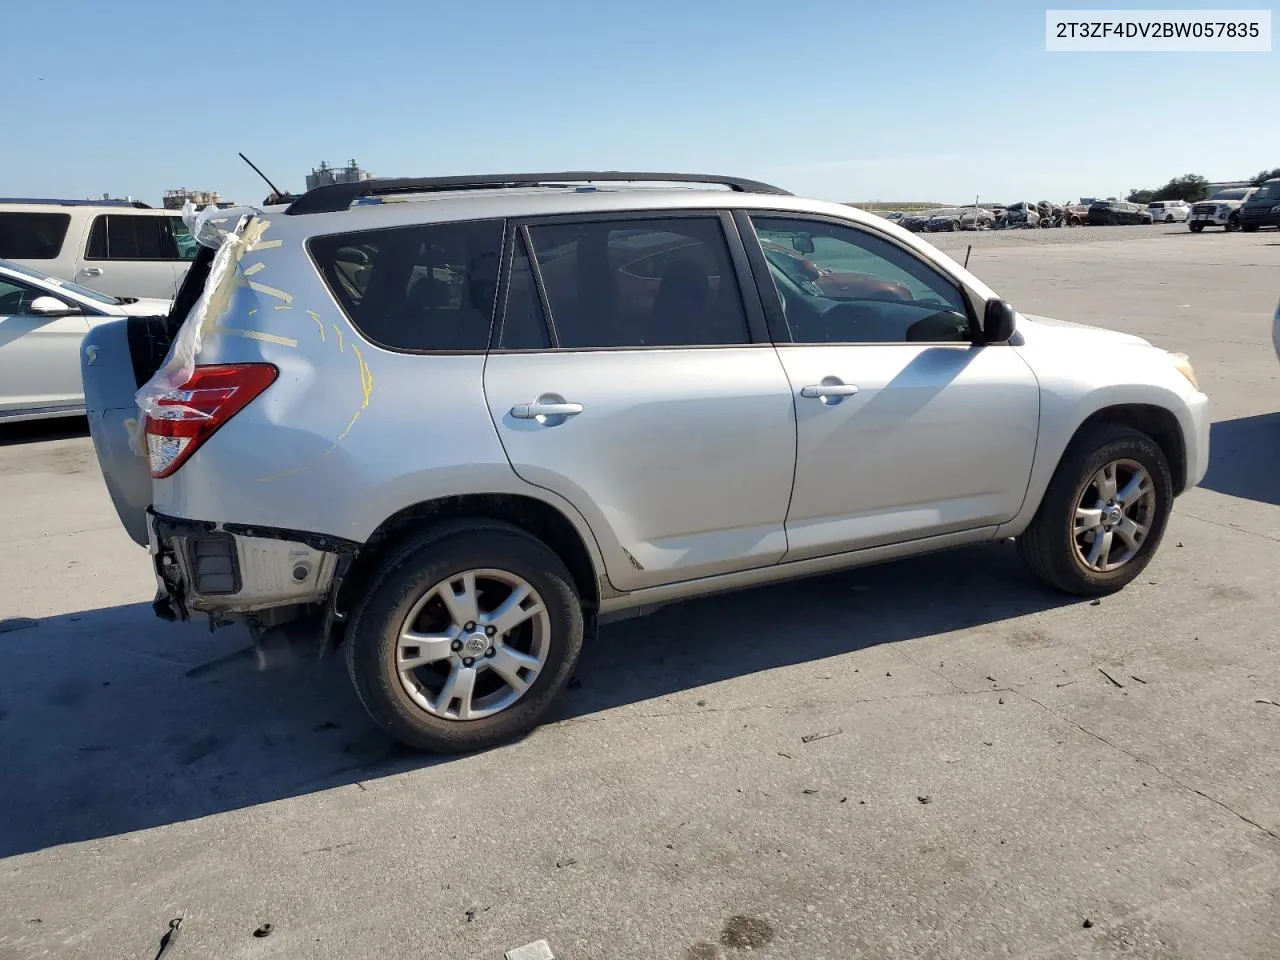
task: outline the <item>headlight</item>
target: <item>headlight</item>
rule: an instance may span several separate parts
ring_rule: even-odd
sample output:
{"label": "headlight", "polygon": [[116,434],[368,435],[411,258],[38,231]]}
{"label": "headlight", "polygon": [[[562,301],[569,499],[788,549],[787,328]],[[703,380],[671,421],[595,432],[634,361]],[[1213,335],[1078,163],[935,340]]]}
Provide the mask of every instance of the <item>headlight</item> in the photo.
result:
{"label": "headlight", "polygon": [[1270,212],[1274,214],[1280,213],[1280,204],[1279,204],[1272,207]]}
{"label": "headlight", "polygon": [[1169,353],[1174,366],[1190,383],[1194,389],[1199,390],[1198,383],[1193,367],[1185,353]]}

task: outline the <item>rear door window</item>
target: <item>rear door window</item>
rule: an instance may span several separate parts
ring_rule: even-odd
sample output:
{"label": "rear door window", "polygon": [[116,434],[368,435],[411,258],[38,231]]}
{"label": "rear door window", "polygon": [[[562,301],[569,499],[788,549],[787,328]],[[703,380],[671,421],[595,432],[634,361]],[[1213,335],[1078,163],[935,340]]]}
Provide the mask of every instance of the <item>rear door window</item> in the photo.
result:
{"label": "rear door window", "polygon": [[52,260],[59,256],[71,219],[69,214],[37,212],[15,211],[0,213],[0,259],[25,260]]}
{"label": "rear door window", "polygon": [[310,254],[334,298],[355,327],[372,342],[391,349],[432,352],[482,352],[487,349],[494,306],[504,230],[502,219],[444,224],[426,224],[315,237],[308,242]]}
{"label": "rear door window", "polygon": [[170,223],[173,218],[162,216],[130,215],[100,215],[92,222],[85,260],[132,261],[164,261],[187,259],[179,255]]}
{"label": "rear door window", "polygon": [[563,349],[681,347],[747,344],[751,339],[742,299],[719,215],[703,216],[604,220],[532,225],[528,228],[549,307],[557,346]]}

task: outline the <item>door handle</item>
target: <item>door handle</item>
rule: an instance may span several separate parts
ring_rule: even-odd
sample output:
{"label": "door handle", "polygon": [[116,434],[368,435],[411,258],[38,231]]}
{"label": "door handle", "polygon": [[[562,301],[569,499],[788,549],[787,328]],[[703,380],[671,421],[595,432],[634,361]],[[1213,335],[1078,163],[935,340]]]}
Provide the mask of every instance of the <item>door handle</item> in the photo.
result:
{"label": "door handle", "polygon": [[513,418],[525,420],[536,420],[544,424],[553,425],[563,422],[565,418],[583,413],[584,408],[581,403],[569,402],[560,399],[540,398],[536,402],[528,404],[520,404],[513,407],[510,412]]}
{"label": "door handle", "polygon": [[82,268],[82,274],[87,277],[94,278],[102,277],[103,272],[101,268],[93,267]]}
{"label": "door handle", "polygon": [[842,398],[858,393],[858,386],[850,384],[845,384],[838,377],[828,376],[819,384],[806,386],[801,389],[801,396],[805,398],[818,399],[827,404],[840,403]]}
{"label": "door handle", "polygon": [[804,398],[821,398],[850,396],[858,393],[858,387],[854,385],[841,384],[837,385],[814,385],[803,387],[801,393]]}

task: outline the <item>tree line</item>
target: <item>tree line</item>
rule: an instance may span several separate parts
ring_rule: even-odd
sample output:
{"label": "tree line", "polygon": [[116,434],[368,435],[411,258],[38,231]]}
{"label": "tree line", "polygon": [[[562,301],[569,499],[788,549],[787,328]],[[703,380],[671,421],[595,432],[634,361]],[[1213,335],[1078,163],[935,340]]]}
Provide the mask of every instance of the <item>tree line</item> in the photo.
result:
{"label": "tree line", "polygon": [[[1146,204],[1153,201],[1180,200],[1192,203],[1205,199],[1208,195],[1209,180],[1197,174],[1187,174],[1173,178],[1161,187],[1153,189],[1132,189],[1125,198],[1129,203]],[[1280,167],[1261,171],[1249,182],[1253,186],[1258,186],[1268,179],[1280,178]]]}

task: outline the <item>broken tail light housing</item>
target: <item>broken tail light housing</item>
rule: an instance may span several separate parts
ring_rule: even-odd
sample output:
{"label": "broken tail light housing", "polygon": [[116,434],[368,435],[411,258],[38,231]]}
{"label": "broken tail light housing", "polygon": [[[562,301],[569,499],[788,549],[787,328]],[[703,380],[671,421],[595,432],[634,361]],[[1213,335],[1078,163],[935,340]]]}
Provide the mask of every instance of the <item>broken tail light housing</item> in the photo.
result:
{"label": "broken tail light housing", "polygon": [[151,476],[156,479],[171,476],[213,434],[275,381],[279,370],[270,363],[196,365],[186,385],[159,397],[144,422]]}

